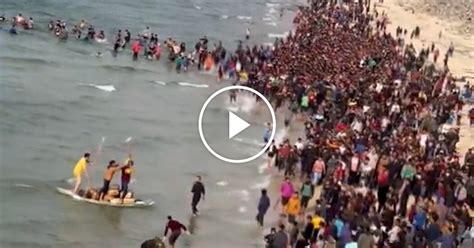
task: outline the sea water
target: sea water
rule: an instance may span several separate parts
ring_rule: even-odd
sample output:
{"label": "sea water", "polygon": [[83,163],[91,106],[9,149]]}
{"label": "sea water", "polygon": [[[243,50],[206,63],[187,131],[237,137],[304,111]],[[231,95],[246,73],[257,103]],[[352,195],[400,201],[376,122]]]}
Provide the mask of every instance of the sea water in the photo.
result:
{"label": "sea water", "polygon": [[[255,225],[254,217],[260,186],[267,185],[268,175],[259,173],[259,168],[265,161],[261,159],[242,165],[227,164],[211,156],[202,144],[197,131],[197,120],[200,109],[207,97],[227,83],[216,83],[216,75],[207,75],[194,71],[177,74],[164,58],[160,61],[133,60],[130,51],[124,51],[114,58],[111,54],[111,44],[90,43],[74,39],[71,35],[68,41],[59,41],[46,28],[50,20],[63,19],[69,27],[83,19],[94,25],[96,31],[104,30],[110,41],[117,30],[129,29],[134,36],[149,26],[152,31],[158,33],[161,41],[169,37],[186,42],[189,51],[200,37],[207,35],[211,46],[221,40],[229,52],[234,50],[238,40],[244,40],[246,28],[251,28],[250,45],[272,43],[276,37],[290,29],[296,2],[288,0],[275,1],[255,0],[78,0],[74,1],[52,0],[1,0],[0,11],[9,18],[19,13],[34,18],[36,30],[24,31],[20,27],[18,36],[11,36],[6,32],[0,32],[0,247],[121,247],[125,248],[136,247],[144,240],[163,234],[166,216],[171,215],[192,227],[194,235],[180,239],[179,247],[225,248],[262,247],[261,235]],[[107,137],[100,155],[90,169],[93,185],[100,185],[105,166],[111,158],[122,162],[130,148],[136,163],[135,180],[130,186],[139,198],[155,200],[155,207],[148,209],[115,209],[77,202],[55,192],[57,186],[69,187],[66,180],[71,177],[72,167],[84,152],[95,150],[102,137]],[[200,204],[201,216],[190,221],[190,188],[196,174],[202,176],[208,192],[206,200]],[[243,137],[241,148],[258,150],[261,137]],[[278,16],[280,7],[287,9],[282,19]],[[134,137],[129,144],[125,144],[127,137]],[[3,23],[1,27],[6,30],[10,25]],[[97,52],[101,52],[104,56],[96,57]],[[257,118],[254,123],[264,123]]]}

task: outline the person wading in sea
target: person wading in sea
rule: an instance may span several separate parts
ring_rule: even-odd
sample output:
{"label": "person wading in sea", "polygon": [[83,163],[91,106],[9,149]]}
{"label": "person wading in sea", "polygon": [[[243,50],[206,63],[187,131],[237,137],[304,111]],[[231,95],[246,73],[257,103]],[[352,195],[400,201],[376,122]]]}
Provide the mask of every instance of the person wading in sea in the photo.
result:
{"label": "person wading in sea", "polygon": [[166,225],[164,234],[163,241],[167,239],[168,231],[170,231],[169,241],[169,245],[173,248],[175,243],[181,234],[182,230],[186,232],[189,236],[190,234],[186,227],[181,223],[175,220],[173,220],[172,216],[168,216],[168,220],[167,225]]}
{"label": "person wading in sea", "polygon": [[231,89],[229,93],[230,99],[230,103],[233,104],[231,103],[236,103],[237,95],[237,89]]}
{"label": "person wading in sea", "polygon": [[193,194],[192,199],[192,203],[191,203],[193,215],[195,216],[197,215],[199,211],[198,212],[197,206],[201,199],[201,196],[204,201],[205,197],[205,189],[204,185],[201,181],[201,176],[197,176],[197,180],[194,183],[192,187],[191,192]]}

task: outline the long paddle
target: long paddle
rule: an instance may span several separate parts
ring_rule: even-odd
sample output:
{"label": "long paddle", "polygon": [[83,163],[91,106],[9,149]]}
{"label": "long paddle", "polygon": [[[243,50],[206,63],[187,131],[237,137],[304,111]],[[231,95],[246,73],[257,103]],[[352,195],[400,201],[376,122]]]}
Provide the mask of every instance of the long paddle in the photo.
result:
{"label": "long paddle", "polygon": [[131,147],[130,142],[132,139],[132,137],[128,137],[125,141],[125,142],[127,145],[127,152],[129,155],[130,157],[131,153]]}
{"label": "long paddle", "polygon": [[[102,137],[101,142],[100,142],[98,147],[97,147],[94,160],[98,162],[99,160],[99,158],[102,152],[102,148],[105,142],[106,138],[104,137]],[[90,177],[91,179],[92,175],[89,175],[88,179],[87,177],[88,183],[88,187],[86,188],[90,188]],[[94,165],[94,161],[91,161],[91,166]],[[91,174],[92,174],[92,170],[91,169]]]}

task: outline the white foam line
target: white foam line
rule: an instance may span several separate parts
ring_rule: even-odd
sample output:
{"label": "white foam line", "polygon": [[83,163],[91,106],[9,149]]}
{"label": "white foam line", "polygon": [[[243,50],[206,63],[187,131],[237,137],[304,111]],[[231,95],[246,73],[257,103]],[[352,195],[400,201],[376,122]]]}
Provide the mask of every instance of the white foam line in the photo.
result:
{"label": "white foam line", "polygon": [[283,38],[287,37],[289,33],[288,32],[284,32],[286,33],[280,34],[269,33],[268,36],[270,38]]}
{"label": "white foam line", "polygon": [[277,23],[275,22],[267,22],[264,24],[271,26],[277,26]]}
{"label": "white foam line", "polygon": [[261,164],[258,168],[258,170],[259,174],[263,174],[264,173],[268,166],[268,161],[265,161],[267,162]]}
{"label": "white foam line", "polygon": [[237,18],[241,20],[250,20],[253,18],[250,16],[244,16],[238,15]]}
{"label": "white foam line", "polygon": [[266,3],[266,6],[270,8],[275,7],[281,6],[280,5],[280,3]]}
{"label": "white foam line", "polygon": [[269,13],[277,13],[278,11],[276,9],[272,8],[270,8],[268,12]]}
{"label": "white foam line", "polygon": [[206,84],[196,84],[185,82],[179,82],[177,83],[181,86],[187,87],[185,86],[189,87],[202,88],[207,88],[210,86]]}
{"label": "white foam line", "polygon": [[251,186],[251,189],[262,189],[266,188],[270,185],[271,181],[271,175],[267,175],[262,182],[256,183]]}
{"label": "white foam line", "polygon": [[228,184],[228,182],[226,181],[220,181],[216,183],[216,185],[221,186],[227,186]]}
{"label": "white foam line", "polygon": [[33,188],[33,186],[31,185],[19,183],[14,184],[15,187],[28,188]]}
{"label": "white foam line", "polygon": [[105,91],[110,92],[116,91],[116,88],[112,85],[104,85],[88,84],[79,84],[79,85],[92,87],[97,89]]}
{"label": "white foam line", "polygon": [[154,83],[160,85],[166,86],[168,84],[166,82],[158,81],[151,81]]}
{"label": "white foam line", "polygon": [[193,5],[193,7],[199,10],[203,9],[202,8],[202,7],[195,5]]}
{"label": "white foam line", "polygon": [[249,139],[245,139],[236,137],[236,138],[233,139],[241,143],[243,143],[248,145],[252,145],[258,147],[263,147],[265,144],[262,142],[257,141],[259,140]]}

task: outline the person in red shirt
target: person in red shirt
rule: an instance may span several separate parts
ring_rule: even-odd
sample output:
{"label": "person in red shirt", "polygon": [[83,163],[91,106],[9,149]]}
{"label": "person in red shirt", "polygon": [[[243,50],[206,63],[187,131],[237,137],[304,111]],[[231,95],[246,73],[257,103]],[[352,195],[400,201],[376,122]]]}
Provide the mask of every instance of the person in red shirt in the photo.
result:
{"label": "person in red shirt", "polygon": [[125,164],[121,169],[121,199],[123,200],[126,196],[128,192],[128,186],[131,180],[131,176],[133,172],[134,161],[129,158],[125,163]]}
{"label": "person in red shirt", "polygon": [[142,48],[139,41],[137,39],[132,45],[133,58],[135,60],[139,59],[138,58],[138,55],[140,52]]}
{"label": "person in red shirt", "polygon": [[278,153],[279,161],[280,159],[278,166],[279,171],[281,171],[288,166],[287,165],[287,164],[290,151],[290,146],[288,142],[286,140],[283,145],[279,148]]}
{"label": "person in red shirt", "polygon": [[167,224],[165,228],[164,236],[163,240],[165,240],[168,234],[168,231],[170,231],[169,241],[169,245],[173,248],[175,243],[181,234],[182,230],[186,232],[188,235],[190,234],[186,227],[181,223],[175,220],[173,220],[172,216],[168,216],[168,220]]}

